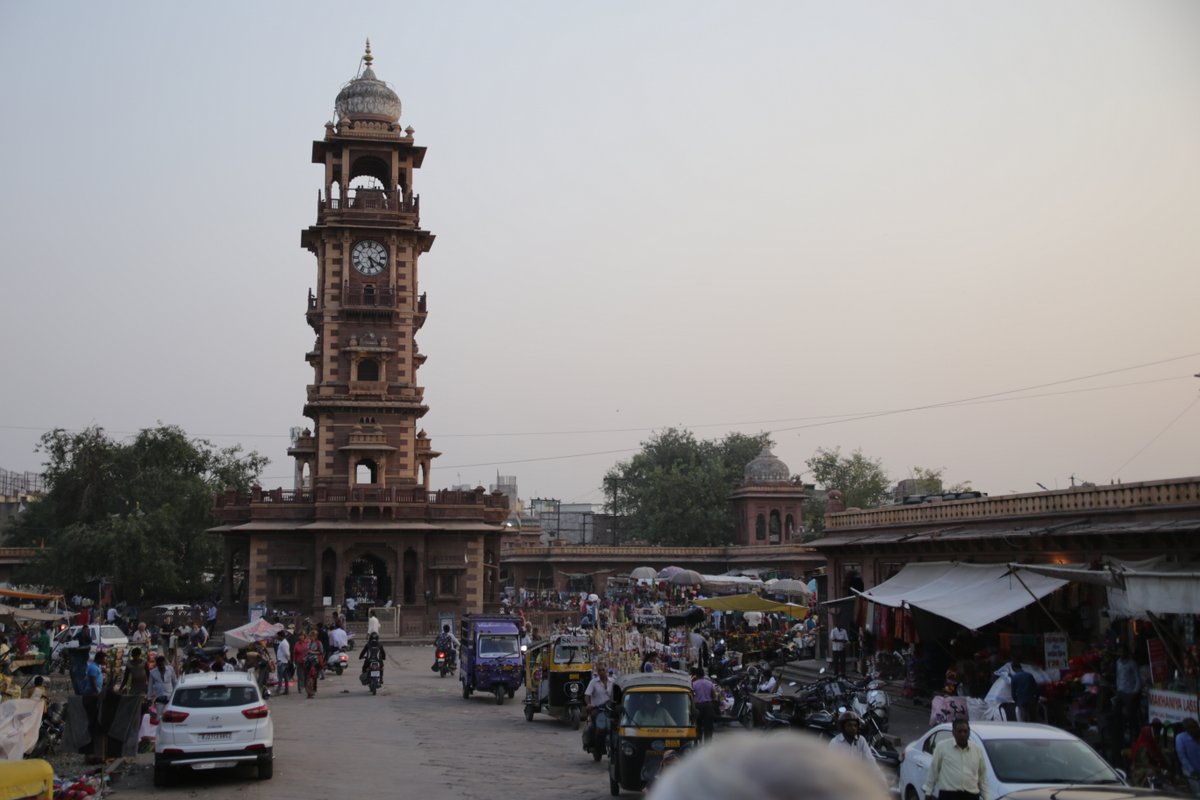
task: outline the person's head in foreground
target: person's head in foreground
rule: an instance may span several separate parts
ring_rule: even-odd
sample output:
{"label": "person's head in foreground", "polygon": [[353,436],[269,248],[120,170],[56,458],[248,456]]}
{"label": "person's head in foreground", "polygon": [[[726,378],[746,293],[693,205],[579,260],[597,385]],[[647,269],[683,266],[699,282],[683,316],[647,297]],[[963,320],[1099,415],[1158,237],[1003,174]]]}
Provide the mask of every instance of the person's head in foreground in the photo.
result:
{"label": "person's head in foreground", "polygon": [[702,753],[685,755],[653,785],[646,800],[850,800],[889,800],[889,792],[870,771],[862,769],[862,764],[816,740],[801,736],[744,734],[726,737],[703,748]]}

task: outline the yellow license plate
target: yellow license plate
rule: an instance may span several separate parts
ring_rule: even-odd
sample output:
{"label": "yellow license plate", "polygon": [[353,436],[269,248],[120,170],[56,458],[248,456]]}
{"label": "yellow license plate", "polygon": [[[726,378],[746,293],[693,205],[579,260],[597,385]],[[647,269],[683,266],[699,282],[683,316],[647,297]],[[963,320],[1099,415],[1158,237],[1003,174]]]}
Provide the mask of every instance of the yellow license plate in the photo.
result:
{"label": "yellow license plate", "polygon": [[568,675],[569,680],[579,680],[580,678],[580,674],[576,673],[572,673]]}
{"label": "yellow license plate", "polygon": [[680,746],[681,742],[677,739],[669,739],[664,742],[665,747],[670,748],[676,748]]}
{"label": "yellow license plate", "polygon": [[503,671],[512,671],[514,667],[511,665],[503,665],[502,668]]}

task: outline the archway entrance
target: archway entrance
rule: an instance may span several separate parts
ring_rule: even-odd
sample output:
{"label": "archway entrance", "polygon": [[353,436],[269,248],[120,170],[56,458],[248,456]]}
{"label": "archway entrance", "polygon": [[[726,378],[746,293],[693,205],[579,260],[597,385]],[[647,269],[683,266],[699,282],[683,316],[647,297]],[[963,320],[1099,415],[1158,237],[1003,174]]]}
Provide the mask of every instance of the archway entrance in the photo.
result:
{"label": "archway entrance", "polygon": [[352,561],[345,582],[345,596],[355,598],[370,605],[381,605],[392,597],[392,581],[387,569],[386,561],[373,553],[367,552]]}

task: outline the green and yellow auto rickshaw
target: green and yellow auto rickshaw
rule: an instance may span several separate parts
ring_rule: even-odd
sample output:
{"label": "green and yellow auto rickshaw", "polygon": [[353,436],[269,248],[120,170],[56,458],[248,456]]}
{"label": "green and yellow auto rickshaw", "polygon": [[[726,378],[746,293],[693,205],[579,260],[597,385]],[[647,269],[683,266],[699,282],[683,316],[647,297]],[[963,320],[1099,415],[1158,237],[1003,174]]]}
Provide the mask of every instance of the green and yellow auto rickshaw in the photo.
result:
{"label": "green and yellow auto rickshaw", "polygon": [[664,756],[672,752],[678,755],[695,746],[698,740],[697,713],[690,677],[680,673],[641,673],[621,676],[616,679],[613,697],[615,724],[610,726],[609,757],[610,792],[617,797],[623,789],[643,791],[657,776]]}
{"label": "green and yellow auto rickshaw", "polygon": [[527,721],[532,721],[536,712],[544,712],[558,719],[569,721],[573,729],[578,729],[585,704],[584,692],[592,676],[590,645],[589,637],[569,634],[558,634],[530,646],[525,653],[526,689],[524,712]]}

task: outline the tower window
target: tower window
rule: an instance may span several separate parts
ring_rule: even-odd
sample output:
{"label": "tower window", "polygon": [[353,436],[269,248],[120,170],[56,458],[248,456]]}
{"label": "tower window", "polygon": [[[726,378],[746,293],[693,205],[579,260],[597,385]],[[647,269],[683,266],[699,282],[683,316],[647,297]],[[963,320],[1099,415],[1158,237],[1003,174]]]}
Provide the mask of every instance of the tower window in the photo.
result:
{"label": "tower window", "polygon": [[368,459],[363,459],[356,464],[355,479],[355,484],[373,484],[377,483],[377,466],[375,462]]}
{"label": "tower window", "polygon": [[756,518],[755,529],[755,538],[758,540],[765,540],[766,536],[766,521],[764,515],[758,514]]}
{"label": "tower window", "polygon": [[357,364],[357,380],[362,381],[379,381],[379,362],[373,359],[364,359]]}
{"label": "tower window", "polygon": [[770,535],[769,542],[772,544],[779,544],[781,539],[781,518],[778,510],[772,510],[770,513]]}

